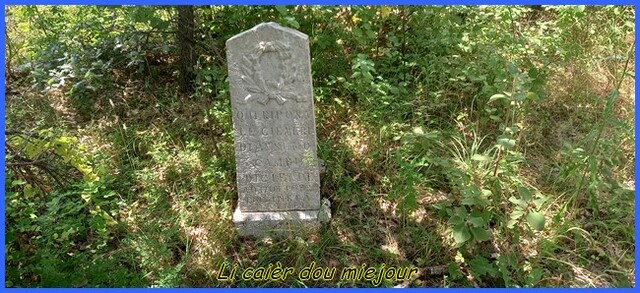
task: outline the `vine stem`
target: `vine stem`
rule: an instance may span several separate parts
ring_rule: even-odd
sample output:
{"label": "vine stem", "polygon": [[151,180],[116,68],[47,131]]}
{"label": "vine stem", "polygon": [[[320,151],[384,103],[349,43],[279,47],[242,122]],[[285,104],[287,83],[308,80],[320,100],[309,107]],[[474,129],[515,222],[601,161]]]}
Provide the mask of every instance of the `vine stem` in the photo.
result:
{"label": "vine stem", "polygon": [[[502,157],[502,148],[498,148],[497,157],[495,163],[495,165],[493,174],[494,178],[497,174],[497,173],[499,166],[499,162],[501,161]],[[512,85],[511,98],[515,94],[516,88],[517,75],[515,75],[513,79]],[[512,115],[510,123],[512,123],[517,120],[516,119],[516,111],[514,107],[516,106],[515,104],[513,108],[512,106],[511,113]],[[505,121],[505,128],[507,124],[508,125],[510,124],[506,122],[509,117],[507,114]]]}
{"label": "vine stem", "polygon": [[[627,52],[627,57],[625,63],[622,73],[616,84],[614,89],[609,95],[605,109],[603,115],[603,121],[599,126],[597,130],[597,134],[595,139],[591,147],[587,156],[587,160],[592,160],[600,142],[601,137],[605,127],[608,123],[609,117],[613,108],[613,105],[619,95],[619,90],[626,74],[627,74],[629,62],[631,57],[631,53],[634,52],[635,44],[635,40]],[[572,202],[580,193],[583,188],[584,183],[587,173],[589,170],[587,162],[578,185],[575,192],[572,196],[567,203],[574,202],[574,206],[580,203],[580,201]],[[600,163],[596,163],[596,167],[598,167]]]}

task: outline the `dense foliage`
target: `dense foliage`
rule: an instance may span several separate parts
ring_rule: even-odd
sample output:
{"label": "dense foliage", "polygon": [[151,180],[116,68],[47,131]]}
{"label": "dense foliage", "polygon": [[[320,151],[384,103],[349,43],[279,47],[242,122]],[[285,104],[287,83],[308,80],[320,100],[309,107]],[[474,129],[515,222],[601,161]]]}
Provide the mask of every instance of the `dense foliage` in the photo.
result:
{"label": "dense foliage", "polygon": [[[5,227],[6,287],[96,287],[373,286],[365,281],[304,281],[293,277],[278,281],[216,281],[221,262],[238,263],[241,269],[279,262],[300,268],[312,263],[340,268],[359,264],[419,267],[421,272],[409,282],[384,281],[380,286],[445,287],[634,286],[634,15],[634,7],[534,6],[196,6],[194,90],[190,95],[178,89],[180,40],[176,7],[94,6],[6,6],[6,36]],[[309,34],[320,158],[327,164],[320,192],[332,202],[332,221],[315,234],[255,241],[237,238],[230,218],[236,201],[234,153],[224,42],[235,34],[270,20]]]}

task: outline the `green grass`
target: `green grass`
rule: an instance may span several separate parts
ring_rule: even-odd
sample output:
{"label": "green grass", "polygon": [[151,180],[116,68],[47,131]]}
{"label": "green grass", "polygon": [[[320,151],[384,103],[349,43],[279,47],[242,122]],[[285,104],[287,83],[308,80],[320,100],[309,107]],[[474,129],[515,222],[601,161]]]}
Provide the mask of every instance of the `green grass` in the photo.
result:
{"label": "green grass", "polygon": [[[622,74],[625,61],[601,58],[604,51],[623,56],[630,48],[633,30],[612,34],[611,38],[577,42],[591,18],[601,17],[612,31],[620,14],[565,12],[544,14],[540,19],[555,25],[577,15],[578,25],[559,29],[562,33],[557,40],[547,40],[541,27],[526,21],[533,10],[490,10],[503,18],[521,16],[518,21],[493,26],[488,23],[492,16],[467,8],[418,9],[408,25],[410,31],[419,29],[420,18],[434,27],[431,37],[419,35],[409,41],[434,50],[430,53],[411,51],[400,60],[400,47],[385,46],[378,56],[365,38],[313,46],[311,51],[326,59],[340,45],[347,59],[327,60],[328,72],[314,60],[318,155],[327,167],[321,178],[321,195],[331,201],[333,218],[316,232],[258,240],[237,237],[231,218],[237,200],[233,138],[228,94],[221,68],[212,73],[220,82],[210,96],[204,87],[189,97],[180,93],[172,76],[177,64],[167,63],[147,69],[154,74],[146,80],[119,67],[101,77],[102,90],[73,95],[63,89],[44,93],[33,87],[30,75],[6,81],[16,93],[5,97],[7,129],[54,129],[52,137],[73,136],[86,148],[75,156],[89,160],[96,181],[73,177],[74,184],[58,186],[44,179],[48,190],[40,191],[17,169],[7,169],[6,287],[371,287],[371,281],[330,280],[310,281],[291,276],[284,280],[220,282],[217,278],[222,263],[238,264],[238,271],[276,263],[299,270],[313,262],[324,267],[373,266],[418,267],[421,273],[408,282],[385,280],[378,286],[441,287],[631,287],[635,285],[633,79]],[[545,56],[509,34],[512,30],[535,37],[541,47],[571,49],[564,60],[536,80],[523,76],[525,55]],[[515,206],[509,199],[522,196],[523,190],[546,200],[541,206],[526,206],[545,215],[546,225],[539,232],[524,218],[509,228]],[[490,237],[485,242],[475,234],[462,243],[456,243],[452,214],[462,208],[467,218],[481,214],[487,217],[480,228]],[[517,105],[487,103],[488,97],[501,92],[538,92],[538,86],[547,94],[541,102]],[[333,24],[336,37],[317,27],[314,42],[347,36],[354,16],[343,10]],[[344,61],[355,62],[375,61],[374,80],[352,76]],[[469,29],[487,28],[468,49],[451,46]],[[402,24],[401,17],[381,19],[361,11],[358,17],[378,21],[379,29]],[[506,127],[518,125],[514,147],[497,146],[497,139],[509,134]],[[605,111],[608,93],[619,83],[620,94],[610,111]],[[498,45],[510,42],[496,57],[482,59]],[[306,11],[289,9],[304,28]],[[408,82],[400,79],[394,69],[410,71]],[[237,14],[252,17],[255,11],[237,7]],[[464,201],[485,196],[488,205]],[[509,74],[509,60],[521,65]],[[333,11],[308,16],[322,18]],[[593,130],[604,124],[601,135]],[[394,67],[403,60],[412,63]]]}

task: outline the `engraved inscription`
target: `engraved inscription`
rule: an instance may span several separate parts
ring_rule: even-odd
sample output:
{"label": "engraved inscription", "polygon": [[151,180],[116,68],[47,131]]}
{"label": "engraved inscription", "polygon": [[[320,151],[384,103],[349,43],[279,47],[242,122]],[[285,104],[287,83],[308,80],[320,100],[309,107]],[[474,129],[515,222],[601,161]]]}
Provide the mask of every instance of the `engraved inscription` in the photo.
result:
{"label": "engraved inscription", "polygon": [[302,33],[282,27],[274,23],[260,25],[227,41],[227,51],[234,137],[238,203],[237,209],[242,212],[301,211],[311,211],[320,209],[319,170],[317,163],[317,148],[313,94],[309,56],[308,37]]}
{"label": "engraved inscription", "polygon": [[282,141],[270,141],[268,142],[240,142],[236,144],[236,151],[242,153],[244,152],[253,153],[263,152],[266,153],[289,152],[309,150],[313,147],[311,143],[306,141],[298,142],[286,143]]}
{"label": "engraved inscription", "polygon": [[262,127],[258,129],[254,128],[237,128],[237,135],[242,136],[305,136],[313,134],[314,130],[310,127],[302,126],[304,127],[286,126],[281,127]]}
{"label": "engraved inscription", "polygon": [[297,173],[291,174],[283,172],[277,173],[269,173],[263,174],[259,173],[255,174],[242,174],[240,178],[241,180],[245,180],[249,183],[269,183],[292,182],[312,182],[314,174],[310,173]]}
{"label": "engraved inscription", "polygon": [[315,183],[310,183],[306,184],[302,183],[300,184],[292,184],[283,186],[281,185],[257,184],[253,184],[243,188],[241,191],[244,192],[250,192],[262,195],[263,198],[268,198],[268,195],[264,195],[269,192],[273,193],[280,192],[298,192],[313,191],[319,187],[319,185]]}
{"label": "engraved inscription", "polygon": [[250,119],[257,120],[278,119],[301,119],[306,118],[308,114],[301,111],[247,111],[249,112],[241,111],[236,112],[238,113],[234,113],[234,118],[239,120]]}

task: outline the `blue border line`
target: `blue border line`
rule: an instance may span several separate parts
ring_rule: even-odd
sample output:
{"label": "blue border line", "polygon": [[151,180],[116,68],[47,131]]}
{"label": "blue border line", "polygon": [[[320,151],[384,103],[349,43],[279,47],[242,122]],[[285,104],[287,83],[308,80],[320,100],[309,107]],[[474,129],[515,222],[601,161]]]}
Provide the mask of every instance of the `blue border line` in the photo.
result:
{"label": "blue border line", "polygon": [[[635,225],[634,229],[635,233],[635,281],[637,282],[639,274],[638,271],[639,266],[638,264],[638,260],[640,256],[640,253],[637,246],[638,238],[640,234],[638,230],[639,223],[638,216],[639,209],[640,207],[637,186],[637,174],[640,169],[640,165],[638,162],[638,154],[639,154],[637,146],[638,135],[639,133],[637,126],[638,117],[639,117],[638,111],[639,107],[637,102],[635,100],[635,95],[634,98],[634,137],[635,161],[634,190],[635,194],[634,198],[635,206],[634,211],[635,221]],[[637,80],[635,80],[635,77],[638,71],[638,51],[636,46],[635,48],[634,57],[634,83],[635,93],[639,92],[638,91],[638,87]],[[640,23],[638,16],[638,12],[639,10],[638,6],[635,6],[635,29],[634,27],[635,38],[634,43],[638,38],[639,34],[637,29]]]}
{"label": "blue border line", "polygon": [[[6,196],[5,175],[5,156],[3,152],[0,161],[3,167],[2,178],[0,181],[0,186],[2,189],[2,204],[0,208],[2,216],[1,222],[2,226],[0,236],[0,240],[3,245],[3,252],[0,257],[0,273],[2,276],[2,287],[6,287],[6,273],[5,268],[6,264],[5,257],[6,252],[5,239],[6,224],[5,221],[5,207],[6,205],[5,200]],[[2,115],[1,123],[4,135],[5,129],[5,100],[6,96],[5,81],[5,56],[6,52],[5,51],[5,6],[2,6],[0,16],[2,20],[0,23],[0,32],[3,32],[0,42],[1,53],[0,54],[2,61],[2,69],[0,75],[3,84],[0,87],[0,93],[3,97],[1,103],[0,111]],[[5,150],[5,140],[2,140],[3,148]]]}
{"label": "blue border line", "polygon": [[[376,292],[400,292],[406,292],[404,290],[425,292],[448,293],[463,291],[464,292],[496,292],[514,290],[518,290],[518,292],[551,292],[564,293],[568,290],[595,292],[636,292],[634,288],[405,288],[401,289],[391,288],[213,288],[214,292],[254,292],[258,291],[267,293],[271,292],[275,293],[284,290],[291,292],[323,292],[338,291],[342,292],[347,291],[356,291],[363,292],[372,289]],[[37,292],[61,292],[68,291],[73,292],[79,290],[95,292],[114,292],[127,291],[146,292],[170,291],[183,290],[187,292],[194,292],[206,290],[212,290],[212,288],[116,288],[61,288],[57,289],[49,288],[34,289],[20,288],[9,288],[6,290],[15,291],[26,291],[37,290]]]}
{"label": "blue border line", "polygon": [[[369,1],[364,0],[352,1],[331,1],[327,0],[303,1],[288,0],[262,1],[239,0],[233,1],[224,0],[212,1],[195,0],[187,1],[165,0],[125,0],[109,1],[99,0],[95,1],[87,0],[57,0],[31,1],[7,0],[4,5],[93,5],[97,4],[118,5],[177,5],[184,4],[253,5],[292,5],[296,4],[319,5],[412,5],[420,4],[441,5],[471,4],[476,5],[519,5],[527,4],[546,5],[634,5],[636,1],[580,1],[574,0],[564,1],[525,1],[486,0],[481,2],[465,0],[435,1],[396,0],[384,1],[379,0]],[[168,289],[130,288],[121,289],[111,288],[84,288],[78,290],[89,290],[99,292],[108,292],[128,290],[185,290],[184,288],[178,289],[174,288]],[[634,186],[635,198],[634,204],[635,224],[635,235],[636,243],[640,233],[637,228],[639,223],[638,214],[640,207],[638,192]],[[265,292],[274,292],[283,288],[219,288],[218,290],[232,290],[236,292],[242,292],[259,290]],[[5,244],[5,192],[3,192],[1,211],[2,233],[0,233],[0,241]],[[0,38],[2,65],[0,76],[5,80],[5,33]],[[2,277],[2,289],[6,285],[5,256],[5,246],[3,252],[0,256],[0,273]],[[636,122],[640,116],[638,112],[639,106],[634,101],[634,146],[635,148],[639,132],[636,126]],[[520,290],[531,291],[564,292],[564,288],[538,288],[532,289],[528,288]],[[5,130],[5,98],[0,103],[0,112],[3,118],[1,121],[2,129]],[[639,35],[637,28],[640,23],[638,16],[639,7],[635,6],[635,38]],[[510,289],[492,288],[457,288],[453,290],[484,290],[493,291]],[[5,6],[3,5],[0,16],[3,20],[0,24],[0,31],[5,32]],[[636,247],[635,254],[635,276],[638,280],[638,260],[640,256],[640,252]],[[635,289],[623,288],[605,289],[601,288],[587,289],[582,290],[610,290],[635,292]],[[66,288],[54,289],[36,289],[41,292],[57,292],[76,289]],[[636,146],[635,151],[635,175],[640,171],[640,165],[637,158],[639,153]],[[408,288],[405,290],[433,290],[437,291],[451,290],[443,288]],[[308,288],[304,291],[318,291],[323,292],[337,288]],[[0,183],[1,190],[6,191],[5,180],[5,173],[2,172]],[[638,70],[638,54],[636,49],[635,56],[634,75]],[[0,94],[6,98],[5,83],[0,84]],[[9,288],[8,290],[17,291],[34,290],[33,288]],[[211,288],[188,288],[187,291],[202,290],[207,290]],[[396,290],[392,288],[373,288],[377,290]],[[5,167],[5,155],[0,160],[3,167]],[[635,91],[638,92],[638,86],[635,82]],[[346,290],[358,290],[354,287]],[[297,291],[302,289],[288,289]],[[367,288],[362,290],[367,290],[372,288]]]}
{"label": "blue border line", "polygon": [[30,1],[20,0],[6,0],[4,5],[93,5],[97,4],[116,5],[185,5],[189,4],[198,5],[210,4],[223,5],[328,5],[634,5],[637,1],[627,0],[562,0],[558,1],[551,0],[529,1],[489,0],[480,1],[468,0],[437,0],[433,1],[415,0],[351,0],[347,1],[325,0],[274,0],[270,1],[260,0],[192,0],[188,1],[170,0],[117,0],[113,1],[95,0],[34,0]]}

